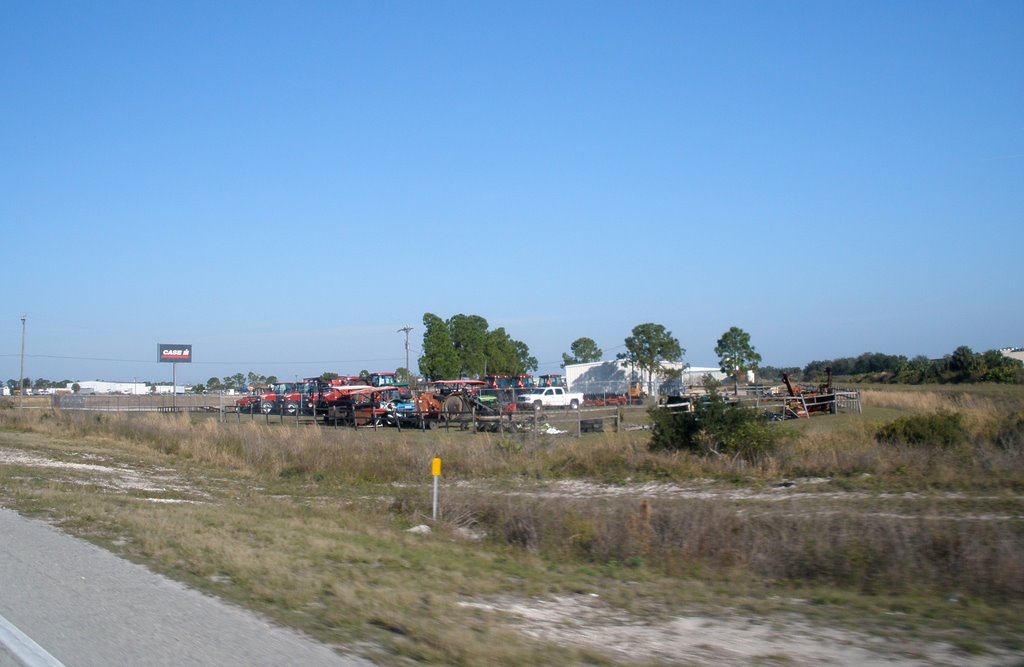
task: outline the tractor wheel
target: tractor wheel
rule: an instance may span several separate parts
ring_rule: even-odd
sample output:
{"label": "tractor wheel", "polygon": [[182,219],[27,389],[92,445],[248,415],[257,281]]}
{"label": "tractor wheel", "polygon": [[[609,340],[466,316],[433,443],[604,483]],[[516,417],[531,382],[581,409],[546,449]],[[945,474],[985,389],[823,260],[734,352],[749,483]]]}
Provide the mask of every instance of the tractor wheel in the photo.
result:
{"label": "tractor wheel", "polygon": [[298,408],[297,404],[293,402],[286,403],[285,409],[286,413],[291,416],[295,415]]}
{"label": "tractor wheel", "polygon": [[261,402],[261,410],[263,414],[270,414],[273,410],[273,403],[267,401]]}
{"label": "tractor wheel", "polygon": [[463,417],[463,413],[467,411],[465,402],[461,396],[455,395],[451,395],[446,397],[443,403],[443,410],[446,420],[451,421],[458,421]]}

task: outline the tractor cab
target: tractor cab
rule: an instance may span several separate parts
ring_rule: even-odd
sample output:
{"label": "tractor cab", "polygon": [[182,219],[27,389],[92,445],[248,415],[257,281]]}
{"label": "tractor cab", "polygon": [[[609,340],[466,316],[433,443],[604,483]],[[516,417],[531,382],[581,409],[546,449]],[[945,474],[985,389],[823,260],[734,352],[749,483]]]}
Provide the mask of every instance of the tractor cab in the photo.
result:
{"label": "tractor cab", "polygon": [[563,377],[559,374],[545,374],[539,376],[537,387],[565,387],[565,382]]}

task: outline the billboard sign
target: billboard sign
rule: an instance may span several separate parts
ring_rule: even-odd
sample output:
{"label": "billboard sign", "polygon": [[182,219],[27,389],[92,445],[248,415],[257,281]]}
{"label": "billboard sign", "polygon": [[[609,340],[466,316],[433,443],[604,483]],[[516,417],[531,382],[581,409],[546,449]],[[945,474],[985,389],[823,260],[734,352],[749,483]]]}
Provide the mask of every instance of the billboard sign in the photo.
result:
{"label": "billboard sign", "polygon": [[192,344],[158,344],[158,361],[172,363],[190,363],[192,360]]}

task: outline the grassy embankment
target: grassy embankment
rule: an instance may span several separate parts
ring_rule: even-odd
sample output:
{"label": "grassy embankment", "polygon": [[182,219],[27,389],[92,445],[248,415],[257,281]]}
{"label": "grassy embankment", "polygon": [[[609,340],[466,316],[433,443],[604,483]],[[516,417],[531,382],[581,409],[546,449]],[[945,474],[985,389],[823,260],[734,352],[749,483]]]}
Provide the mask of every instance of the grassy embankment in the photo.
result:
{"label": "grassy embankment", "polygon": [[[989,644],[1018,650],[1024,589],[1022,490],[1024,486],[1024,391],[1012,390],[923,391],[865,390],[865,413],[790,423],[779,451],[756,462],[648,452],[645,432],[588,435],[581,439],[459,433],[369,432],[238,424],[156,415],[77,415],[0,409],[0,447],[73,463],[97,462],[139,470],[151,484],[125,488],[78,468],[41,468],[25,463],[0,466],[4,503],[26,513],[46,516],[74,532],[215,594],[255,608],[332,643],[368,642],[366,652],[378,660],[416,659],[449,664],[602,663],[608,659],[595,651],[545,645],[504,629],[489,613],[459,603],[496,597],[597,592],[607,603],[647,616],[694,610],[794,611],[840,623],[947,638],[974,652]],[[944,409],[961,414],[970,439],[955,447],[879,445],[873,436],[880,424],[900,415],[933,413]],[[411,535],[403,529],[430,520],[429,460],[435,455],[445,460],[442,518],[431,535]],[[797,481],[791,489],[775,486],[788,478]],[[652,481],[645,494],[629,492]]]}

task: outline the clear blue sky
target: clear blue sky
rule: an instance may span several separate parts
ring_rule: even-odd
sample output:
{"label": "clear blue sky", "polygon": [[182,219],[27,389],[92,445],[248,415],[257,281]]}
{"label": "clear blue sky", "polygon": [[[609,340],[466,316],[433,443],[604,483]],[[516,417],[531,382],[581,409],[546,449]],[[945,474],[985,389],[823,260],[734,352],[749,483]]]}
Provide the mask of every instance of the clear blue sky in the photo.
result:
{"label": "clear blue sky", "polygon": [[404,366],[403,324],[412,324],[413,359],[422,345],[422,314],[477,314],[528,344],[544,371],[557,371],[561,355],[578,336],[593,337],[611,359],[637,323],[660,322],[678,338],[694,366],[715,365],[714,342],[732,325],[748,331],[765,364],[787,366],[868,352],[940,356],[963,344],[980,351],[1024,342],[1024,2],[811,2],[7,2],[0,13],[0,190],[4,281],[0,328],[0,380],[17,377],[22,314],[28,314],[26,376],[53,379],[169,379],[170,366],[156,364],[157,342],[192,343],[196,362],[178,369],[184,382],[249,371],[283,377]]}

